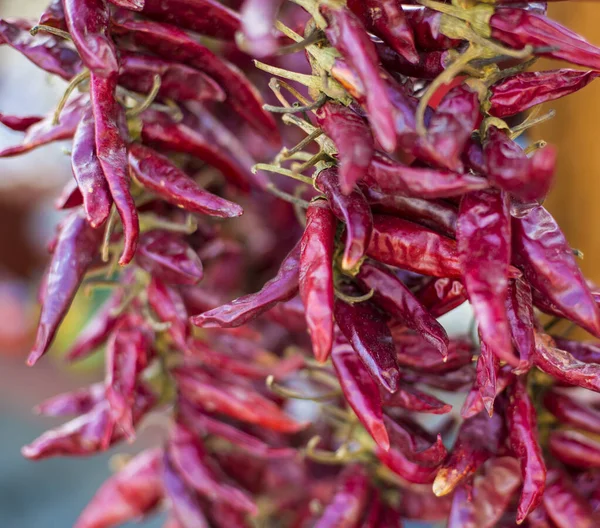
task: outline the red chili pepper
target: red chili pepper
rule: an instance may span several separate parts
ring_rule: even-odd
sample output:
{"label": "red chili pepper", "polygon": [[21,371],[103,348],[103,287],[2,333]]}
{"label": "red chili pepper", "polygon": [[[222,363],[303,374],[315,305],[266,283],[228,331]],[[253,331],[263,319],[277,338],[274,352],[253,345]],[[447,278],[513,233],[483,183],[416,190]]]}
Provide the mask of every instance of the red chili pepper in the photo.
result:
{"label": "red chili pepper", "polygon": [[488,129],[486,138],[483,145],[485,159],[486,175],[491,182],[504,190],[525,201],[542,200],[548,193],[553,180],[556,158],[556,150],[552,147],[546,147],[535,152],[532,157],[528,157],[523,150],[502,131],[493,126]]}
{"label": "red chili pepper", "polygon": [[276,52],[278,45],[277,39],[274,35],[273,29],[280,8],[284,0],[245,0],[240,10],[243,38],[242,46],[251,56],[262,57],[269,56]]}
{"label": "red chili pepper", "polygon": [[418,57],[411,29],[407,22],[402,6],[394,0],[350,0],[347,7],[359,18],[367,30],[381,38],[407,61],[414,63],[418,62]]}
{"label": "red chili pepper", "polygon": [[102,233],[94,230],[88,225],[84,217],[78,212],[74,212],[62,227],[50,265],[50,270],[46,284],[46,292],[42,306],[35,343],[27,361],[30,366],[36,363],[39,358],[47,352],[59,326],[65,316],[87,270],[97,255],[101,241]]}
{"label": "red chili pepper", "polygon": [[335,231],[335,219],[326,202],[321,201],[312,202],[307,211],[307,223],[300,244],[299,277],[299,290],[302,301],[305,307],[306,324],[311,338],[315,358],[323,363],[329,355],[333,342],[333,314],[334,300],[332,263],[333,258]]}
{"label": "red chili pepper", "polygon": [[481,339],[480,346],[481,351],[477,361],[476,370],[476,384],[484,407],[487,413],[492,417],[494,410],[494,402],[498,391],[497,386],[497,380],[498,372],[500,367],[499,360],[490,347]]}
{"label": "red chili pepper", "polygon": [[464,421],[459,430],[457,439],[449,458],[439,470],[433,484],[433,491],[439,497],[450,493],[462,482],[476,472],[483,463],[497,453],[501,444],[504,440],[503,421],[497,412],[492,418],[485,413],[480,414]]}
{"label": "red chili pepper", "polygon": [[267,460],[276,459],[291,458],[295,456],[296,452],[294,448],[282,448],[272,447],[256,437],[240,430],[231,425],[212,418],[208,415],[200,412],[188,403],[184,401],[179,403],[179,410],[182,420],[187,423],[188,427],[195,431],[199,435],[204,436],[208,435],[215,436],[229,443],[254,457]]}
{"label": "red chili pepper", "polygon": [[187,486],[183,478],[176,469],[169,453],[165,450],[162,461],[162,478],[165,494],[169,498],[171,507],[174,517],[178,522],[178,526],[200,528],[209,528],[209,524],[203,512],[204,508],[195,492]]}
{"label": "red chili pepper", "polygon": [[102,225],[109,216],[112,204],[112,200],[102,167],[96,153],[96,143],[94,119],[91,109],[89,107],[85,112],[82,119],[77,127],[73,140],[71,159],[73,173],[79,189],[83,198],[83,202],[88,221],[92,227],[96,228]]}
{"label": "red chili pepper", "polygon": [[508,403],[506,411],[506,416],[510,442],[512,450],[519,460],[523,477],[523,488],[517,511],[517,523],[521,524],[530,512],[534,510],[541,502],[544,492],[546,477],[546,468],[537,434],[537,424],[535,408],[527,393],[525,382],[522,378],[517,378],[516,382],[508,387]]}
{"label": "red chili pepper", "polygon": [[399,450],[391,448],[389,451],[384,451],[380,448],[376,448],[375,454],[380,461],[389,469],[394,473],[398,475],[404,480],[412,484],[432,484],[438,471],[438,467],[425,467],[409,461]]}
{"label": "red chili pepper", "polygon": [[38,116],[13,116],[0,113],[0,123],[10,129],[14,131],[21,132],[25,132],[32,126],[38,123],[44,119],[44,117]]}
{"label": "red chili pepper", "polygon": [[66,23],[64,10],[62,0],[51,0],[49,4],[43,12],[39,19],[38,24],[52,27],[66,31],[68,30]]}
{"label": "red chili pepper", "polygon": [[192,403],[211,412],[216,412],[247,423],[256,424],[271,430],[283,433],[295,433],[305,428],[307,424],[296,422],[289,417],[274,403],[258,393],[248,388],[216,380],[196,370],[192,375],[182,369],[177,368],[172,370],[182,395]]}
{"label": "red chili pepper", "polygon": [[531,368],[535,351],[535,339],[533,329],[535,325],[535,318],[533,309],[531,289],[527,282],[521,279],[517,278],[509,285],[509,294],[506,303],[506,309],[512,335],[512,339],[519,354],[519,360],[518,373],[525,373]]}
{"label": "red chili pepper", "polygon": [[423,336],[407,333],[402,328],[402,333],[393,332],[394,343],[396,348],[396,356],[400,365],[425,373],[443,373],[458,369],[472,362],[473,346],[468,340],[450,340],[447,347],[447,353],[444,357],[440,354],[439,347],[432,343],[428,343]]}
{"label": "red chili pepper", "polygon": [[575,467],[583,469],[600,468],[600,443],[576,431],[553,431],[550,435],[548,444],[551,455],[567,466]]}
{"label": "red chili pepper", "polygon": [[119,84],[130,90],[141,93],[147,93],[151,92],[156,74],[160,76],[161,82],[157,96],[162,99],[170,99],[174,101],[215,101],[224,102],[226,95],[222,88],[209,76],[197,70],[186,65],[168,61],[145,54],[120,51],[120,67]]}
{"label": "red chili pepper", "polygon": [[105,396],[105,387],[103,383],[96,383],[87,387],[70,392],[57,395],[46,400],[39,404],[34,408],[34,412],[46,416],[82,415],[89,412],[98,404],[104,400]]}
{"label": "red chili pepper", "polygon": [[365,301],[352,304],[336,299],[335,304],[335,319],[345,337],[350,343],[373,378],[387,391],[393,393],[397,391],[401,376],[395,356],[395,351],[391,334],[384,317],[369,301]]}
{"label": "red chili pepper", "polygon": [[485,188],[489,186],[489,182],[480,177],[469,174],[461,174],[447,171],[428,168],[410,167],[394,160],[381,153],[376,152],[368,171],[365,176],[365,183],[387,193],[399,193],[409,196],[428,199],[445,198],[462,195],[467,192]]}
{"label": "red chili pepper", "polygon": [[497,83],[490,88],[488,111],[491,115],[502,118],[520,113],[534,106],[561,98],[573,93],[583,88],[600,75],[600,73],[592,71],[583,71],[568,69],[559,69],[550,71],[536,72],[524,72],[507,78]]}
{"label": "red chili pepper", "polygon": [[565,394],[554,390],[549,390],[544,396],[544,407],[551,413],[563,424],[570,425],[578,429],[584,430],[596,434],[600,434],[600,411],[592,407],[579,402]]}
{"label": "red chili pepper", "polygon": [[513,260],[522,270],[526,280],[553,303],[569,318],[595,335],[600,336],[600,312],[580,271],[570,248],[562,232],[548,211],[541,206],[535,208],[523,218],[513,218]]}
{"label": "red chili pepper", "polygon": [[128,462],[125,467],[105,481],[80,515],[73,528],[105,528],[136,520],[150,512],[156,507],[163,496],[163,490],[160,467],[163,454],[161,449],[155,448],[141,452]]}
{"label": "red chili pepper", "polygon": [[[384,520],[383,516],[385,515],[384,505],[381,499],[380,493],[377,489],[373,489],[369,501],[368,510],[360,525],[360,528],[378,528]],[[393,524],[389,527],[392,528]]]}
{"label": "red chili pepper", "polygon": [[386,391],[382,391],[383,406],[392,408],[397,407],[416,412],[432,414],[446,414],[452,411],[452,406],[436,398],[413,387],[401,384],[396,393],[392,394]]}
{"label": "red chili pepper", "polygon": [[[244,148],[235,149],[236,140],[228,131],[213,118],[209,117],[207,113],[203,113],[202,122],[196,120],[188,124],[175,121],[166,114],[155,110],[149,110],[142,115],[143,123],[142,138],[145,143],[162,149],[185,153],[196,157],[219,169],[228,180],[243,190],[248,192],[250,181],[264,188],[267,179],[260,172],[253,174],[250,169],[254,162]],[[154,156],[152,161],[164,171],[167,167],[171,168],[171,163],[164,158]],[[227,140],[230,135],[233,141]]]}
{"label": "red chili pepper", "polygon": [[372,213],[364,196],[360,190],[356,188],[349,193],[345,195],[338,179],[338,171],[332,167],[321,171],[316,178],[316,185],[327,197],[331,210],[337,218],[346,224],[346,239],[344,252],[341,265],[343,270],[350,270],[357,266],[364,255],[371,236],[373,221]]}
{"label": "red chili pepper", "polygon": [[358,279],[366,288],[374,291],[374,302],[386,312],[404,325],[418,333],[427,343],[431,345],[444,357],[448,357],[448,337],[445,330],[436,319],[432,317],[402,282],[383,266],[367,263],[361,266]]}
{"label": "red chili pepper", "polygon": [[404,373],[403,378],[407,383],[420,384],[447,391],[456,392],[468,392],[475,381],[476,374],[475,369],[472,365],[467,365],[462,368],[445,373],[443,375],[411,372]]}
{"label": "red chili pepper", "polygon": [[187,338],[189,334],[187,323],[188,315],[183,300],[179,294],[175,289],[169,287],[156,277],[152,276],[146,291],[149,305],[161,321],[170,323],[168,333],[179,350],[184,352],[188,352]]}
{"label": "red chili pepper", "polygon": [[336,492],[322,514],[316,522],[313,528],[349,528],[353,526],[357,526],[361,519],[367,506],[369,490],[369,478],[365,469],[361,466],[357,464],[353,464],[346,467],[339,476]]}
{"label": "red chili pepper", "polygon": [[418,225],[395,217],[375,215],[373,232],[367,255],[374,259],[389,265],[431,276],[457,278],[461,277],[461,268],[459,262],[457,246],[455,241]]}
{"label": "red chili pepper", "polygon": [[331,355],[332,362],[339,382],[347,402],[354,411],[360,421],[375,441],[379,447],[386,451],[390,448],[389,436],[383,421],[383,410],[379,387],[351,346],[343,339],[337,336]]}
{"label": "red chili pepper", "polygon": [[116,75],[109,78],[104,78],[91,74],[90,93],[95,122],[96,154],[105,177],[117,210],[122,220],[124,235],[124,249],[119,261],[120,265],[126,265],[133,259],[137,245],[139,232],[139,221],[134,201],[130,193],[126,146],[119,129],[119,123],[122,116],[122,109],[115,98],[116,82]]}
{"label": "red chili pepper", "polygon": [[71,178],[65,185],[58,198],[54,201],[54,205],[57,210],[68,210],[83,204],[83,198],[75,180]]}
{"label": "red chili pepper", "polygon": [[496,357],[514,366],[518,366],[518,359],[514,356],[509,322],[506,307],[509,290],[508,276],[511,257],[511,222],[506,195],[497,191],[481,191],[465,195],[461,202],[457,226],[457,235],[459,259],[463,273],[463,281],[477,320],[482,341],[489,347]]}
{"label": "red chili pepper", "polygon": [[443,444],[441,434],[437,435],[436,439],[433,443],[427,438],[417,432],[410,430],[410,427],[404,427],[405,424],[394,420],[388,415],[384,415],[384,422],[390,436],[390,442],[393,449],[400,451],[407,460],[425,467],[437,467],[446,458],[447,452]]}
{"label": "red chili pepper", "polygon": [[279,144],[280,140],[275,121],[272,115],[262,109],[263,102],[256,90],[235,66],[225,62],[177,27],[145,20],[137,20],[121,17],[113,20],[113,28],[116,33],[130,38],[138,45],[151,51],[164,59],[185,64],[208,74],[222,87],[227,96],[227,102],[234,111],[273,144]]}
{"label": "red chili pepper", "polygon": [[566,474],[557,469],[552,469],[548,471],[546,486],[546,490],[543,499],[544,506],[553,524],[558,528],[571,528],[576,525],[579,528],[593,528],[596,524],[592,516],[592,512],[590,506],[578,492]]}
{"label": "red chili pepper", "polygon": [[435,51],[417,52],[417,63],[411,63],[392,49],[382,42],[375,42],[378,55],[382,63],[388,71],[400,74],[404,76],[427,80],[433,80],[443,72],[452,59],[449,51]]}
{"label": "red chili pepper", "polygon": [[[477,383],[468,394],[461,409],[461,416],[464,420],[470,418],[478,414],[483,411],[485,407],[483,398]],[[494,400],[499,395],[512,383],[514,382],[514,374],[512,373],[512,369],[509,365],[505,365],[495,372],[496,377],[495,386],[496,391],[494,396]]]}
{"label": "red chili pepper", "polygon": [[347,195],[351,193],[356,183],[362,179],[369,166],[374,150],[374,141],[369,127],[362,117],[343,105],[328,102],[317,111],[316,115],[318,124],[322,128],[326,135],[330,137],[338,151],[339,165],[339,179],[342,192]]}
{"label": "red chili pepper", "polygon": [[462,44],[460,40],[448,37],[441,32],[440,27],[442,13],[428,8],[406,10],[406,19],[413,32],[415,44],[419,50],[428,51],[446,50],[455,48]]}
{"label": "red chili pepper", "polygon": [[300,258],[300,246],[296,245],[290,252],[283,261],[276,276],[265,284],[262,289],[255,293],[243,296],[229,303],[193,317],[191,321],[194,325],[208,328],[221,327],[225,328],[241,326],[251,321],[267,311],[280,302],[286,301],[297,295],[298,289]]}
{"label": "red chili pepper", "polygon": [[68,81],[81,70],[82,65],[78,54],[61,39],[53,35],[39,33],[33,37],[29,32],[30,24],[27,22],[27,28],[21,27],[18,21],[0,20],[0,44],[5,43],[20,53],[37,66],[49,73],[57,75]]}
{"label": "red chili pepper", "polygon": [[597,70],[600,69],[600,49],[558,23],[542,15],[521,9],[504,7],[496,10],[489,21],[492,38],[496,39],[505,44],[517,49],[530,45],[539,48],[549,47],[553,50],[539,54],[559,59]]}
{"label": "red chili pepper", "polygon": [[168,450],[173,467],[181,476],[188,486],[211,501],[223,502],[232,508],[255,515],[258,511],[257,507],[246,493],[239,489],[230,485],[219,482],[219,474],[208,465],[207,454],[203,444],[198,436],[194,435],[183,423],[179,422],[171,429],[168,442]]}
{"label": "red chili pepper", "polygon": [[16,146],[6,148],[0,151],[0,158],[9,157],[24,154],[42,146],[58,141],[72,138],[76,131],[78,124],[83,119],[84,108],[87,103],[87,98],[80,96],[67,103],[61,115],[60,121],[58,125],[53,124],[54,114],[47,116],[37,123],[28,128],[21,144]]}
{"label": "red chili pepper", "polygon": [[600,364],[600,347],[597,342],[589,341],[574,341],[556,336],[553,337],[553,338],[557,347],[569,353],[576,359],[584,363],[596,363]]}
{"label": "red chili pepper", "polygon": [[67,26],[79,54],[84,63],[95,76],[103,78],[116,77],[119,68],[116,47],[109,34],[110,16],[110,7],[105,0],[63,0],[63,4]]}
{"label": "red chili pepper", "polygon": [[408,197],[398,194],[387,194],[370,187],[362,187],[363,192],[374,213],[386,214],[400,217],[439,232],[446,236],[454,238],[458,213],[455,207],[442,200],[430,200]]}
{"label": "red chili pepper", "polygon": [[141,11],[144,7],[146,0],[110,0],[108,1],[118,7],[129,9],[135,11]]}
{"label": "red chili pepper", "polygon": [[366,92],[366,104],[372,129],[379,142],[386,151],[391,152],[395,150],[397,142],[393,118],[393,108],[384,83],[379,73],[377,52],[366,31],[358,19],[350,12],[342,8],[336,8],[324,5],[319,8],[328,23],[325,33],[332,46],[336,48],[349,65],[356,73],[363,85],[370,87]]}
{"label": "red chili pepper", "polygon": [[461,305],[467,300],[467,293],[461,281],[453,279],[442,278],[432,280],[415,292],[415,296],[430,313],[434,317],[439,317]]}

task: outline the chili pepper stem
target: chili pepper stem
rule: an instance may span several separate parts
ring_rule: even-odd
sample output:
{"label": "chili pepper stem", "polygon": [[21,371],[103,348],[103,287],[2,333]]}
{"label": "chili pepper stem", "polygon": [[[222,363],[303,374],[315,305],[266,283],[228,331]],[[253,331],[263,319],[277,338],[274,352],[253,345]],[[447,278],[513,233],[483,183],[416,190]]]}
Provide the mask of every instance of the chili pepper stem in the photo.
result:
{"label": "chili pepper stem", "polygon": [[110,214],[108,220],[106,224],[102,247],[101,250],[101,257],[103,262],[108,263],[110,256],[110,241],[115,225],[117,214],[116,207],[112,205]]}
{"label": "chili pepper stem", "polygon": [[185,224],[183,224],[162,219],[156,215],[149,213],[140,215],[140,232],[147,232],[156,229],[160,229],[177,233],[190,234],[194,233],[197,229],[197,224],[192,215],[188,215]]}
{"label": "chili pepper stem", "polygon": [[269,375],[265,381],[267,388],[277,395],[286,398],[311,401],[317,402],[335,399],[341,395],[341,390],[335,390],[318,395],[306,395],[287,388],[275,382],[274,375]]}
{"label": "chili pepper stem", "polygon": [[90,72],[86,69],[80,73],[73,78],[67,87],[55,111],[52,124],[56,127],[60,121],[60,116],[69,98],[72,93],[78,86],[80,84],[90,77]]}
{"label": "chili pepper stem", "polygon": [[310,111],[318,109],[322,106],[327,102],[328,98],[326,94],[321,94],[318,99],[314,102],[307,105],[300,106],[296,102],[292,106],[282,107],[273,106],[266,104],[262,108],[273,113],[279,113],[283,114],[288,113],[298,113]]}
{"label": "chili pepper stem", "polygon": [[130,118],[135,117],[141,114],[151,106],[156,98],[160,90],[162,81],[160,75],[155,75],[153,81],[153,85],[151,90],[145,99],[139,104],[134,107],[127,110],[126,113],[126,117]]}
{"label": "chili pepper stem", "polygon": [[313,184],[312,178],[307,177],[297,173],[297,172],[274,165],[266,164],[255,164],[251,170],[255,173],[260,170],[263,170],[280,174],[309,185]]}
{"label": "chili pepper stem", "polygon": [[51,26],[41,25],[37,25],[31,28],[30,33],[32,36],[36,36],[40,31],[51,34],[70,41],[72,40],[70,33],[57,28]]}
{"label": "chili pepper stem", "polygon": [[335,296],[340,299],[349,304],[354,304],[367,301],[373,297],[375,290],[371,289],[368,293],[360,296],[349,296],[338,290],[336,288],[334,291]]}
{"label": "chili pepper stem", "polygon": [[[276,55],[283,55],[292,54],[297,52],[302,51],[309,46],[315,44],[319,43],[325,40],[324,34],[321,30],[315,29],[308,36],[302,40],[286,46],[281,47],[277,50]],[[282,24],[280,22],[276,22],[276,26],[279,30]]]}
{"label": "chili pepper stem", "polygon": [[547,142],[544,140],[539,140],[528,146],[524,151],[525,154],[528,155],[536,151],[544,148],[547,146]]}
{"label": "chili pepper stem", "polygon": [[538,117],[534,116],[539,112],[536,111],[532,112],[523,122],[516,126],[511,129],[510,138],[514,140],[519,137],[522,133],[531,128],[535,126],[545,122],[555,117],[557,111],[551,110],[543,115]]}
{"label": "chili pepper stem", "polygon": [[310,204],[306,201],[293,196],[278,189],[273,183],[266,184],[266,190],[270,192],[276,196],[292,204],[304,209],[308,208]]}

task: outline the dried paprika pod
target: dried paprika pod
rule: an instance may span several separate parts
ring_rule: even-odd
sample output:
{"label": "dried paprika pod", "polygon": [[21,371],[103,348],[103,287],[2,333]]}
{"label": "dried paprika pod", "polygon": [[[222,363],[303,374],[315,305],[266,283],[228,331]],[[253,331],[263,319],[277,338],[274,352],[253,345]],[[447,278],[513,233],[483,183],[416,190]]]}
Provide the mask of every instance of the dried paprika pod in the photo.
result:
{"label": "dried paprika pod", "polygon": [[34,408],[34,412],[46,416],[80,415],[90,412],[96,404],[100,403],[105,397],[105,387],[103,383],[96,383],[87,387],[52,397],[45,400]]}
{"label": "dried paprika pod", "polygon": [[595,524],[590,506],[578,492],[569,478],[564,472],[557,469],[550,469],[547,476],[546,489],[543,499],[544,507],[554,525],[560,528],[569,528],[575,525],[582,528],[592,528]]}
{"label": "dried paprika pod", "polygon": [[26,132],[30,127],[43,120],[44,118],[40,116],[15,116],[3,114],[0,113],[0,123],[10,129],[14,131],[21,132]]}
{"label": "dried paprika pod", "polygon": [[555,390],[550,390],[545,393],[543,401],[546,409],[551,413],[563,424],[569,425],[582,430],[597,434],[600,434],[600,412],[593,407],[580,402],[566,394]]}
{"label": "dried paprika pod", "polygon": [[565,465],[582,469],[600,468],[600,443],[576,431],[553,431],[550,435],[548,442],[548,447],[551,455]]}

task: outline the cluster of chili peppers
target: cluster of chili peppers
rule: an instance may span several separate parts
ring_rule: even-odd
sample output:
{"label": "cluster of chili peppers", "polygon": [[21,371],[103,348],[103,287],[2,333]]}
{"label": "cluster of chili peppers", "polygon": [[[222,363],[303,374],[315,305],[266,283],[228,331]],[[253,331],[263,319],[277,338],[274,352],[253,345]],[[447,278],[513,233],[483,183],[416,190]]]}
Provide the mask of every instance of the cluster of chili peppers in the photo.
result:
{"label": "cluster of chili peppers", "polygon": [[[147,420],[165,426],[164,444],[116,462],[119,470],[103,485],[78,519],[76,528],[108,528],[167,509],[169,528],[246,527],[390,528],[410,519],[461,527],[593,527],[600,521],[600,345],[568,339],[561,326],[580,327],[600,339],[600,291],[583,278],[573,250],[543,203],[554,176],[556,151],[541,141],[523,149],[516,137],[553,114],[538,115],[539,105],[582,89],[599,74],[600,49],[547,18],[545,2],[349,0],[250,0],[226,4],[206,0],[53,0],[39,20],[0,20],[0,44],[14,48],[43,69],[70,82],[64,97],[49,117],[0,115],[1,124],[25,134],[21,144],[1,151],[0,157],[15,156],[55,141],[71,140],[72,179],[56,203],[67,211],[49,248],[52,256],[39,293],[41,312],[37,337],[28,361],[33,366],[47,351],[78,290],[109,288],[112,294],[67,352],[66,361],[76,362],[105,349],[105,381],[41,402],[36,411],[47,416],[75,416],[22,448],[27,459],[91,455],[133,438]],[[437,319],[467,301],[472,306],[478,335],[450,338]],[[537,56],[555,57],[590,69],[527,72]],[[443,400],[465,401],[460,410]]]}

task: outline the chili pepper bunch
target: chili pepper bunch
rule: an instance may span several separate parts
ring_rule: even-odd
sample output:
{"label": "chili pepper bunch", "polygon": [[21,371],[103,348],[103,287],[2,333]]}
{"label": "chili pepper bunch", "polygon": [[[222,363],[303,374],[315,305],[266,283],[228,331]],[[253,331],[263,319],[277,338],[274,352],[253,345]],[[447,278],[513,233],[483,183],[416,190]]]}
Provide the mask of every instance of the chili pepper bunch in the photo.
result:
{"label": "chili pepper bunch", "polygon": [[[600,339],[599,291],[582,277],[574,251],[542,203],[551,186],[557,153],[541,140],[524,149],[515,139],[530,127],[553,116],[539,114],[539,105],[582,89],[599,74],[600,50],[545,16],[546,3],[347,0],[248,1],[228,7],[213,0],[53,0],[39,20],[0,20],[0,42],[70,84],[54,112],[47,117],[0,115],[1,124],[25,134],[21,144],[1,151],[0,157],[15,156],[58,140],[71,140],[72,179],[56,203],[67,212],[49,248],[52,255],[40,292],[40,322],[29,365],[46,353],[78,290],[109,287],[113,293],[66,353],[70,363],[105,349],[105,381],[41,402],[36,411],[48,416],[75,416],[22,449],[27,459],[92,455],[129,440],[149,421],[164,425],[164,442],[129,459],[117,459],[118,471],[103,485],[75,523],[78,528],[111,527],[167,509],[169,528],[259,526],[394,527],[406,519],[447,523],[452,527],[533,526],[595,526],[600,521],[600,346],[568,339],[558,325],[579,326]],[[438,318],[468,301],[474,310],[478,337],[449,338]],[[538,55],[565,60],[590,70],[527,71]],[[460,410],[442,400],[465,400]],[[267,87],[260,70],[273,76]]]}

